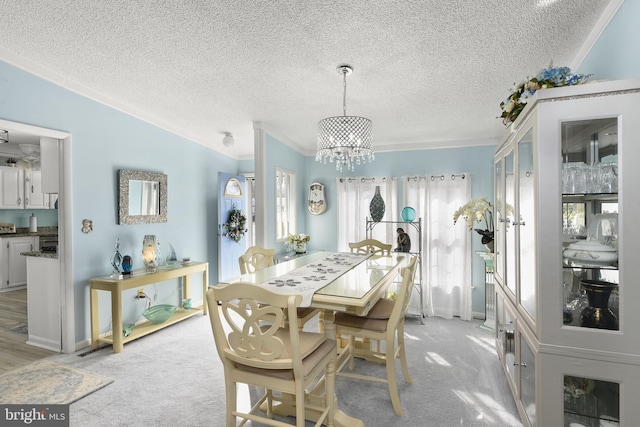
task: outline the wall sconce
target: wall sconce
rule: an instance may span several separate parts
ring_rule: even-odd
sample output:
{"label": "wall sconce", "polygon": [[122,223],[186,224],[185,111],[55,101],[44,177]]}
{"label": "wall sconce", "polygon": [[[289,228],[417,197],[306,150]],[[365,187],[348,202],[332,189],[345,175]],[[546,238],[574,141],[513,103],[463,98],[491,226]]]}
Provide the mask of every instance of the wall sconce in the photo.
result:
{"label": "wall sconce", "polygon": [[229,147],[233,146],[235,142],[234,139],[234,138],[231,133],[227,132],[224,133],[223,144],[224,146]]}
{"label": "wall sconce", "polygon": [[159,264],[160,254],[159,244],[156,240],[156,235],[145,235],[143,241],[142,257],[146,272],[152,273],[157,271],[157,268]]}

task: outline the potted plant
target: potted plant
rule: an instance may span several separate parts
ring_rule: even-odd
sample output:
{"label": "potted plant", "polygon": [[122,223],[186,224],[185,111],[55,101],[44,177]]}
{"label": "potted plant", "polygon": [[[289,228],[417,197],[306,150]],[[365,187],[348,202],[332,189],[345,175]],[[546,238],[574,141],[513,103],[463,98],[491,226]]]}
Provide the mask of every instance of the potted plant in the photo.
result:
{"label": "potted plant", "polygon": [[[494,231],[493,216],[493,208],[491,203],[485,198],[479,198],[471,200],[457,210],[453,215],[454,225],[460,217],[463,217],[469,230],[473,230],[482,236],[481,243],[491,252],[493,252]],[[484,228],[474,228],[474,223],[484,223]]]}

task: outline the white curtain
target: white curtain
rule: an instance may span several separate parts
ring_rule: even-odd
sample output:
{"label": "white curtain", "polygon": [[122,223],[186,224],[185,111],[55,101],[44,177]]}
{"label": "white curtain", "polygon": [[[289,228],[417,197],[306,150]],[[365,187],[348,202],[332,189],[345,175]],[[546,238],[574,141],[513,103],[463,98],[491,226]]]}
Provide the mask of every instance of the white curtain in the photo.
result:
{"label": "white curtain", "polygon": [[[366,219],[371,219],[369,208],[370,203],[375,193],[376,187],[380,187],[380,193],[385,203],[385,211],[382,221],[389,221],[396,220],[399,216],[397,205],[398,196],[397,189],[397,178],[387,177],[350,177],[346,178],[337,178],[337,187],[338,225],[337,229],[338,235],[337,241],[338,245],[338,251],[349,251],[348,243],[360,241],[367,238]],[[381,223],[376,225],[372,231],[372,237],[386,243],[394,243],[394,224]]]}
{"label": "white curtain", "polygon": [[413,207],[417,213],[416,217],[422,219],[423,257],[422,267],[424,312],[428,316],[437,316],[447,318],[458,316],[464,320],[470,320],[472,316],[471,300],[472,294],[471,259],[471,243],[470,234],[464,222],[453,223],[453,213],[470,199],[470,174],[403,177],[403,205]]}

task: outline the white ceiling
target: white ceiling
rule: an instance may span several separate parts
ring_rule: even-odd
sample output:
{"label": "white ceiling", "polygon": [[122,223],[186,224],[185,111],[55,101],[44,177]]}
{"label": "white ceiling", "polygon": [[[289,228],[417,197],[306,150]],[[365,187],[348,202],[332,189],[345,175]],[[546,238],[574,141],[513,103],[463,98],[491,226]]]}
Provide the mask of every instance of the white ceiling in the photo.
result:
{"label": "white ceiling", "polygon": [[[0,58],[66,87],[130,113],[235,158],[253,158],[253,122],[260,122],[275,135],[308,155],[315,152],[317,122],[324,117],[342,115],[342,78],[335,67],[346,62],[355,69],[347,79],[347,114],[367,117],[373,121],[374,146],[377,151],[415,148],[481,145],[498,141],[504,134],[499,105],[513,85],[550,64],[576,67],[622,0],[434,0],[406,1],[372,0],[291,0],[269,1],[223,0],[137,0],[0,0]],[[222,146],[223,132],[232,132],[236,142],[232,148]]]}

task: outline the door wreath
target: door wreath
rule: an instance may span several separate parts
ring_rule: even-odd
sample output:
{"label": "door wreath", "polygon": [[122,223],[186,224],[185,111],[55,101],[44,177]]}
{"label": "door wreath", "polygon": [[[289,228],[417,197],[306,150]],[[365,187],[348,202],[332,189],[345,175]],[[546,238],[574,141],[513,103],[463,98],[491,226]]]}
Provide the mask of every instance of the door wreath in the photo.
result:
{"label": "door wreath", "polygon": [[233,208],[229,213],[228,220],[223,226],[226,231],[223,235],[236,242],[236,243],[240,241],[244,236],[247,231],[246,224],[247,219],[243,212],[239,209]]}

